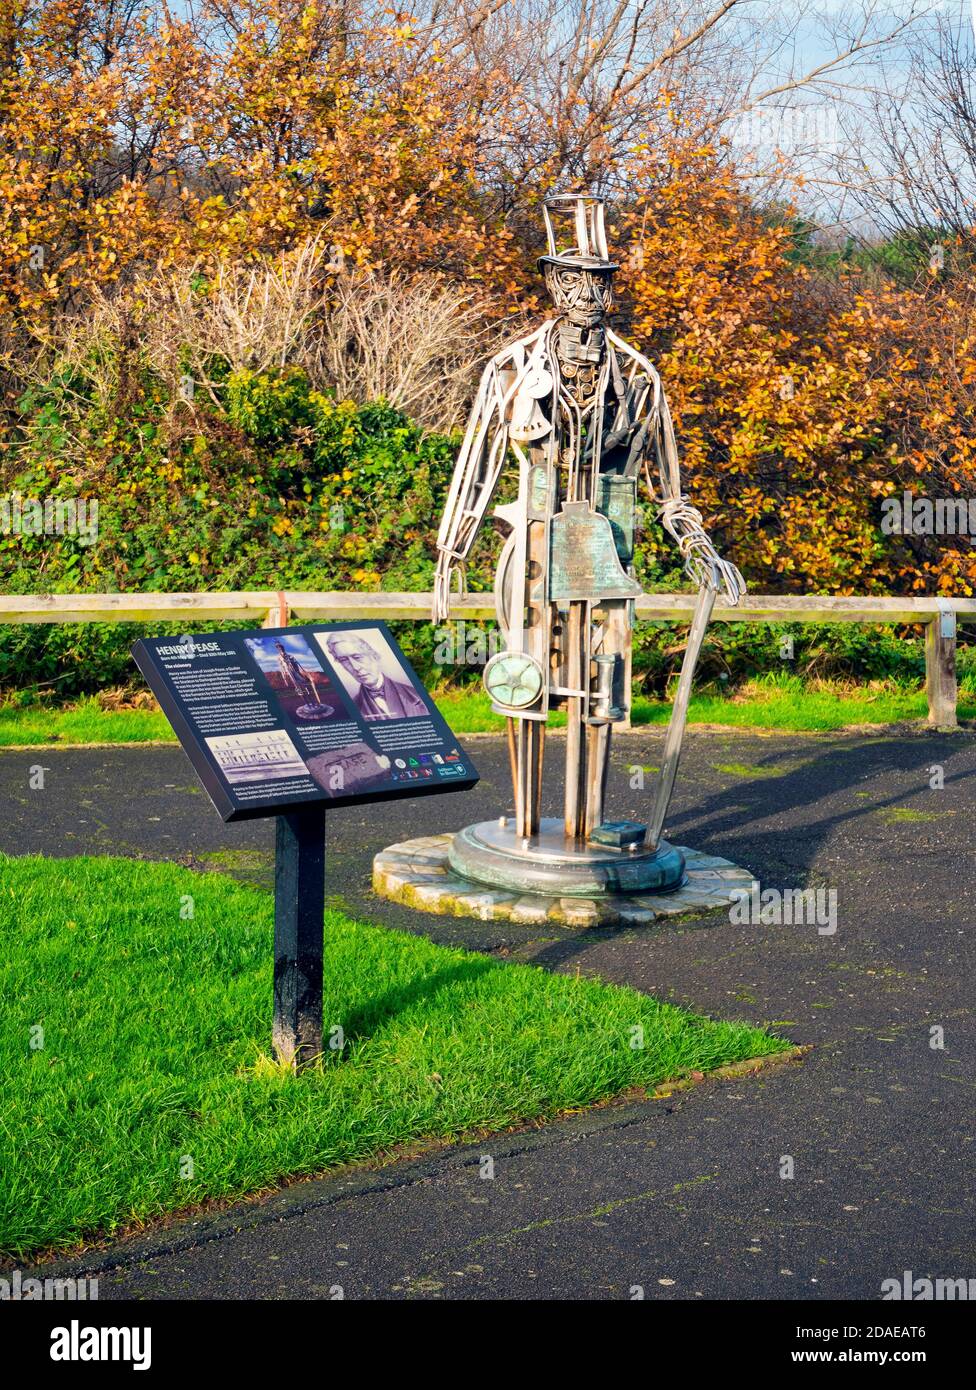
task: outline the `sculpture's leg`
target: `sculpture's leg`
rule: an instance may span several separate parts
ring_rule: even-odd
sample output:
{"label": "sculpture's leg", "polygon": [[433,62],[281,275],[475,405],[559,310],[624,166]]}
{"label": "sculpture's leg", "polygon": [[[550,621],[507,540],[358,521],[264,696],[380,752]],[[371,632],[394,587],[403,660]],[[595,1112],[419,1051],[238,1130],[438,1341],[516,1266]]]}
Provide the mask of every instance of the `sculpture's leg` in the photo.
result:
{"label": "sculpture's leg", "polygon": [[[568,838],[577,839],[583,835],[583,825],[581,789],[584,755],[582,732],[586,700],[580,696],[570,696],[567,701],[567,719],[564,818],[565,833]],[[583,619],[585,604],[571,601],[566,626],[567,678],[569,687],[574,690],[583,690],[582,651]]]}
{"label": "sculpture's leg", "polygon": [[534,765],[534,775],[531,794],[528,805],[529,819],[529,834],[535,834],[539,832],[541,817],[541,798],[546,726],[544,721],[532,721]]}
{"label": "sculpture's leg", "polygon": [[[537,661],[544,672],[551,671],[551,611],[546,599],[548,568],[548,530],[546,522],[537,517],[529,520],[527,531],[526,617],[525,650]],[[542,777],[545,733],[545,719],[527,719],[526,780],[526,835],[536,835],[540,829]],[[523,479],[522,485],[526,492],[530,491],[527,479]]]}
{"label": "sculpture's leg", "polygon": [[704,584],[699,592],[666,737],[664,753],[653,814],[645,836],[645,846],[655,848],[659,842],[671,796],[678,766],[697,660],[716,598],[716,589]]}
{"label": "sculpture's leg", "polygon": [[595,828],[602,824],[607,780],[612,726],[608,723],[587,726],[586,796],[585,801],[584,832],[587,838]]}
{"label": "sculpture's leg", "polygon": [[520,836],[527,836],[528,812],[526,763],[527,743],[527,725],[524,719],[516,719],[516,833]]}
{"label": "sculpture's leg", "polygon": [[513,803],[517,805],[519,794],[518,787],[519,783],[518,772],[517,739],[516,731],[519,721],[509,715],[506,720],[507,736],[510,766],[513,790]]}
{"label": "sculpture's leg", "polygon": [[508,718],[509,751],[514,791],[517,835],[524,837],[538,833],[541,814],[541,795],[545,726],[542,720]]}
{"label": "sculpture's leg", "polygon": [[626,605],[618,604],[602,612],[595,645],[600,649],[596,655],[584,651],[583,659],[590,664],[592,678],[589,690],[585,784],[584,834],[588,840],[593,831],[603,823],[612,731],[612,719],[627,707],[626,697],[619,706],[617,699],[623,662],[621,649],[631,646]]}

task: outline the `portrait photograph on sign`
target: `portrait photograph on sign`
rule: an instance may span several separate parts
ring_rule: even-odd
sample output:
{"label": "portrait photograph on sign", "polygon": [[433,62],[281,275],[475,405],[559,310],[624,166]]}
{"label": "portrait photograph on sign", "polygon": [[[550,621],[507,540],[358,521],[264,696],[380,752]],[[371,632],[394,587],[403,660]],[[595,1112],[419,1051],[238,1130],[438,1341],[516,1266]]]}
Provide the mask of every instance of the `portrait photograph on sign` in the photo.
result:
{"label": "portrait photograph on sign", "polygon": [[316,639],[326,652],[355,706],[364,719],[371,721],[390,720],[423,716],[429,713],[428,706],[417,693],[411,680],[379,628],[365,628],[359,631],[334,632],[326,634],[316,634]]}

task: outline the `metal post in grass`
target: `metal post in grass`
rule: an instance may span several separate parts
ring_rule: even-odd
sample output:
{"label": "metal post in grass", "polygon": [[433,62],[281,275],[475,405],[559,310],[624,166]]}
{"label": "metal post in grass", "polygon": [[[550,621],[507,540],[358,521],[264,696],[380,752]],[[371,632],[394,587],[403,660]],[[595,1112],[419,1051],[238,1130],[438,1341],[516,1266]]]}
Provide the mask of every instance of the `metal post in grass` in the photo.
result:
{"label": "metal post in grass", "polygon": [[310,805],[276,816],[273,1046],[278,1060],[299,1070],[322,1054],[322,1004],[325,867],[325,807]]}

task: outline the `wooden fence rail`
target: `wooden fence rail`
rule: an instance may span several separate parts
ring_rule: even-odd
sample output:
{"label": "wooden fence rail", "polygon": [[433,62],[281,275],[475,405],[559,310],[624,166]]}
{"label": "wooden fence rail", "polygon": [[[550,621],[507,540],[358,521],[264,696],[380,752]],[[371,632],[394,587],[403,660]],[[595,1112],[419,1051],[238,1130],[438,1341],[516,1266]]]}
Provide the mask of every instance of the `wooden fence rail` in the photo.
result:
{"label": "wooden fence rail", "polygon": [[[290,621],[334,621],[362,619],[429,621],[431,595],[424,593],[371,593],[270,591],[171,594],[166,593],[0,596],[0,624],[85,622],[242,621],[265,626],[285,626]],[[737,609],[716,603],[714,620],[731,622],[920,624],[925,628],[926,684],[929,722],[941,728],[957,725],[956,633],[957,621],[976,621],[976,598],[768,596],[749,595]],[[695,600],[694,594],[645,594],[635,601],[639,620],[680,622],[690,619]],[[491,593],[458,594],[451,606],[451,618],[479,621],[495,617]]]}

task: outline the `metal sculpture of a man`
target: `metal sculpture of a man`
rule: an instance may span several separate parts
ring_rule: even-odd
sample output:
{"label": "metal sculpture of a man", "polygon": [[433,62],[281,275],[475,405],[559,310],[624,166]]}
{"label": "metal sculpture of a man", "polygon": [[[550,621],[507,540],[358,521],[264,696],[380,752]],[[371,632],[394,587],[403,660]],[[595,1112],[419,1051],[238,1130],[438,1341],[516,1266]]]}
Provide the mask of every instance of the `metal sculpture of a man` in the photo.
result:
{"label": "metal sculpture of a man", "polygon": [[286,684],[297,695],[307,702],[313,704],[318,704],[318,694],[312,677],[293,655],[288,652],[281,641],[277,639],[275,643],[277,661],[280,672]]}
{"label": "metal sculpture of a man", "polygon": [[[452,571],[470,554],[510,454],[519,468],[517,500],[494,507],[494,516],[507,532],[496,575],[496,612],[505,647],[485,667],[484,682],[496,711],[507,716],[515,803],[515,825],[505,827],[510,851],[552,852],[560,859],[602,851],[648,856],[658,851],[682,742],[694,667],[717,593],[734,605],[746,591],[739,570],[719,556],[703,528],[701,516],[682,492],[674,430],[659,375],[651,363],[609,327],[615,266],[608,257],[602,200],[571,193],[548,200],[544,209],[549,252],[539,260],[557,315],[495,356],[484,372],[458,458],[439,533],[433,618],[443,622],[449,615]],[[649,824],[603,821],[612,726],[630,713],[630,658],[635,597],[641,593],[633,564],[638,487],[645,485],[665,528],[673,537],[699,592]],[[545,722],[554,708],[567,710],[563,824],[540,819]],[[505,835],[493,837],[493,850],[503,851]],[[559,244],[568,223],[569,244]]]}

